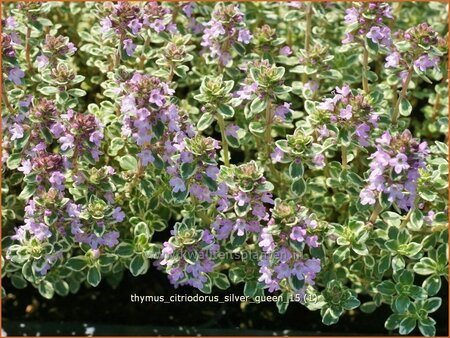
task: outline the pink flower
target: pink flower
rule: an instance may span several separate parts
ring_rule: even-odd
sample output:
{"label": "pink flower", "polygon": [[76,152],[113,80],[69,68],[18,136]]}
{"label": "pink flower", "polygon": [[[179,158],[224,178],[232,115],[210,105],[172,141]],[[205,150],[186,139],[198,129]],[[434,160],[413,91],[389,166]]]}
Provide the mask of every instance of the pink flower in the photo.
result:
{"label": "pink flower", "polygon": [[289,46],[285,46],[280,49],[280,55],[288,56],[292,54],[292,51],[290,47]]}

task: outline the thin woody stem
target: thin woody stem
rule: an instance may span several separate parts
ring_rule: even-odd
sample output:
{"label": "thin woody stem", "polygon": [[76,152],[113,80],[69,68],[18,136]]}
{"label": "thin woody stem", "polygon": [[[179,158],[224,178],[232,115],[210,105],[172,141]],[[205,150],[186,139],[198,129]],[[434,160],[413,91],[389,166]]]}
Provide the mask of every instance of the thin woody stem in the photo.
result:
{"label": "thin woody stem", "polygon": [[368,50],[364,42],[363,43],[363,64],[362,81],[363,89],[366,94],[368,94],[370,89],[369,88],[369,82],[367,76],[367,72],[369,71],[368,62],[369,55]]}
{"label": "thin woody stem", "polygon": [[217,112],[216,117],[220,129],[222,140],[222,144],[224,156],[223,160],[225,165],[228,166],[230,165],[230,160],[228,143],[226,139],[225,130],[225,123],[223,118],[221,114]]}
{"label": "thin woody stem", "polygon": [[[305,51],[308,58],[309,55],[310,48],[311,42],[312,20],[312,5],[310,2],[307,6],[306,13],[306,21],[305,42]],[[305,83],[308,81],[308,76],[305,72],[302,75],[302,82]]]}
{"label": "thin woody stem", "polygon": [[342,167],[345,171],[347,168],[348,159],[347,156],[347,148],[345,146],[341,146],[341,155]]}
{"label": "thin woody stem", "polygon": [[373,211],[369,219],[369,222],[373,224],[377,219],[380,213],[383,209],[381,205],[377,200]]}
{"label": "thin woody stem", "polygon": [[25,43],[25,56],[28,69],[31,72],[33,70],[33,66],[32,66],[30,53],[31,53],[30,39],[31,35],[31,27],[27,26],[26,36]]}
{"label": "thin woody stem", "polygon": [[392,124],[395,125],[397,124],[399,116],[401,100],[406,97],[406,95],[410,80],[411,80],[413,71],[414,70],[413,65],[412,63],[410,67],[409,67],[407,76],[403,84],[402,89],[398,96],[393,114],[392,115]]}
{"label": "thin woody stem", "polygon": [[2,90],[2,98],[4,103],[8,110],[11,114],[14,114],[14,110],[10,103],[8,98],[5,92],[4,85],[3,83]]}

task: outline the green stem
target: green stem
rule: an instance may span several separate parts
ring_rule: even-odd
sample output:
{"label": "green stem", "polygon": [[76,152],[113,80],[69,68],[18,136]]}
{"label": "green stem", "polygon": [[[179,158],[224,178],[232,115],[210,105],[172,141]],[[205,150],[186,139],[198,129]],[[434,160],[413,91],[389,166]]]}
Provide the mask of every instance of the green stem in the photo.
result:
{"label": "green stem", "polygon": [[150,37],[147,36],[145,39],[141,55],[140,56],[139,64],[139,68],[143,70],[145,65],[146,58],[145,53],[146,48],[149,46],[150,41]]}
{"label": "green stem", "polygon": [[25,45],[25,56],[27,65],[30,72],[33,70],[33,66],[32,66],[30,53],[31,53],[30,41],[31,33],[31,27],[27,26],[26,36]]}
{"label": "green stem", "polygon": [[348,159],[347,156],[347,149],[346,147],[342,145],[341,148],[341,153],[342,167],[345,171],[347,168]]}
{"label": "green stem", "polygon": [[169,74],[167,82],[168,83],[170,84],[172,82],[174,74],[174,66],[172,62],[170,64],[169,70]]}
{"label": "green stem", "polygon": [[412,63],[410,67],[409,67],[407,76],[402,87],[402,89],[397,98],[397,99],[394,111],[392,117],[392,124],[396,126],[398,121],[400,108],[401,99],[406,97],[406,95],[410,80],[411,80],[413,71],[414,70],[413,65]]}
{"label": "green stem", "polygon": [[266,147],[267,148],[269,157],[270,157],[271,143],[272,141],[271,130],[273,119],[271,108],[271,101],[272,100],[268,99],[267,105],[265,113],[266,125],[265,133]]}
{"label": "green stem", "polygon": [[265,135],[264,139],[266,144],[266,152],[268,164],[271,174],[274,179],[281,184],[281,180],[280,173],[276,169],[271,159],[272,145],[272,133],[271,135],[273,120],[272,103],[269,97],[265,113],[266,124]]}
{"label": "green stem", "polygon": [[230,160],[228,143],[226,139],[225,130],[225,123],[223,118],[221,114],[217,112],[216,117],[220,129],[222,140],[223,154],[224,152],[223,160],[225,165],[228,166],[230,165]]}
{"label": "green stem", "polygon": [[373,211],[369,219],[369,222],[373,224],[374,224],[378,217],[378,216],[383,209],[381,205],[377,200]]}
{"label": "green stem", "polygon": [[368,61],[369,55],[365,42],[363,42],[363,66],[362,79],[363,89],[366,94],[370,93],[369,92],[369,84],[367,76],[367,73],[369,69],[368,65]]}
{"label": "green stem", "polygon": [[14,111],[12,107],[10,102],[9,101],[7,94],[6,96],[5,87],[3,83],[2,90],[2,95],[3,101],[4,103],[11,115],[14,115]]}
{"label": "green stem", "polygon": [[117,48],[114,61],[114,68],[119,67],[121,59],[121,52],[123,37],[121,36],[119,40],[118,48]]}
{"label": "green stem", "polygon": [[408,212],[407,214],[400,225],[400,228],[404,228],[407,224],[409,221],[411,216],[414,209],[413,206]]}
{"label": "green stem", "polygon": [[[305,52],[307,57],[309,57],[309,54],[311,42],[312,19],[312,5],[310,2],[307,6],[306,13],[306,21],[305,42]],[[308,81],[308,76],[305,72],[302,75],[302,82],[305,83]]]}

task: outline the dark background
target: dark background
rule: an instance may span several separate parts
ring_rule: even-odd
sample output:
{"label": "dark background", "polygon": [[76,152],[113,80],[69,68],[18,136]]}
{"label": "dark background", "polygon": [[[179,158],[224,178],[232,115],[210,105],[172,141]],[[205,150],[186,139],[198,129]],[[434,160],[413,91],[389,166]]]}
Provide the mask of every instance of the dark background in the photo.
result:
{"label": "dark background", "polygon": [[[397,335],[397,332],[387,332],[383,324],[392,311],[385,304],[370,315],[357,310],[348,312],[342,316],[337,324],[329,327],[322,324],[319,311],[311,311],[297,303],[291,303],[285,315],[279,315],[275,303],[248,304],[244,307],[239,302],[222,304],[211,302],[189,303],[185,302],[168,304],[160,303],[143,303],[131,302],[130,294],[164,296],[167,301],[171,295],[193,295],[199,292],[189,287],[173,288],[163,273],[152,267],[147,274],[139,277],[133,277],[129,272],[125,272],[124,278],[117,289],[113,289],[104,281],[96,288],[82,286],[77,294],[71,294],[66,297],[55,296],[52,300],[43,299],[31,285],[22,290],[15,289],[6,278],[2,281],[8,295],[3,301],[3,328],[8,335],[34,335],[38,332],[42,335],[82,335],[86,333],[86,327],[95,327],[94,335],[198,335],[362,335]],[[443,303],[440,309],[431,316],[437,321],[437,335],[448,336],[448,284],[444,281],[439,296],[443,298]],[[232,293],[242,295],[242,283],[225,291],[215,290],[213,294],[223,297]],[[421,335],[417,328],[411,335]],[[361,302],[367,301],[360,297]]]}

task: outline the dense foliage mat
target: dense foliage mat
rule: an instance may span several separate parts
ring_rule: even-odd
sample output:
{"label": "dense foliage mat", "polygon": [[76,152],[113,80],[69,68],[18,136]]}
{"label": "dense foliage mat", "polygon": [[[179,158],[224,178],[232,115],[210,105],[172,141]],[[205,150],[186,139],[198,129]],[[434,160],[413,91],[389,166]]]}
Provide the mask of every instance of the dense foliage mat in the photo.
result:
{"label": "dense foliage mat", "polygon": [[448,173],[447,5],[443,3],[225,3],[87,2],[83,3],[35,2],[3,4],[2,61],[3,78],[2,95],[2,275],[18,290],[33,285],[45,299],[77,292],[82,284],[96,287],[104,280],[117,288],[126,269],[136,276],[163,270],[174,287],[188,286],[214,296],[219,291],[241,284],[248,301],[275,300],[280,314],[294,301],[313,311],[319,311],[324,325],[336,324],[345,311],[357,309],[370,314],[381,306],[390,306],[392,314],[386,316],[385,328],[407,335],[417,327],[423,335],[435,335],[435,321],[431,316],[443,303],[437,295],[448,274]]}

